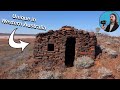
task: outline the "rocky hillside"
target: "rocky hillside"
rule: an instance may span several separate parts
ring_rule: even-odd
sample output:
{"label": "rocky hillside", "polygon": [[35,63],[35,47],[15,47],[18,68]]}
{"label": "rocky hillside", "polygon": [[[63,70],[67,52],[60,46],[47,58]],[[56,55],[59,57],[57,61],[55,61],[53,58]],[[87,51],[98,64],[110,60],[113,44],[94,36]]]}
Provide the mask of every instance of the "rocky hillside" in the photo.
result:
{"label": "rocky hillside", "polygon": [[[40,61],[33,58],[32,53],[33,44],[27,48],[26,47],[25,55],[20,54],[23,57],[17,56],[10,57],[10,50],[14,53],[14,55],[18,53],[18,50],[12,49],[11,50],[7,45],[6,47],[8,48],[6,51],[5,44],[7,44],[7,40],[1,41],[4,42],[0,45],[0,49],[2,52],[2,53],[0,52],[0,55],[4,55],[2,56],[0,56],[0,78],[3,79],[120,79],[120,37],[113,37],[106,35],[102,34],[98,34],[100,35],[97,35],[97,41],[98,43],[96,51],[97,56],[95,60],[94,60],[89,57],[78,57],[76,61],[74,62],[74,66],[72,67],[66,68],[65,66],[59,67],[58,65],[54,66],[51,67],[50,62],[44,63],[40,63]],[[34,40],[30,39],[32,40],[28,40],[29,42],[34,43]],[[6,57],[6,59],[4,58],[2,57]],[[5,53],[8,52],[9,52],[9,53]],[[4,49],[3,47],[4,45]],[[9,48],[9,51],[8,50]],[[4,59],[6,60],[3,60]]]}

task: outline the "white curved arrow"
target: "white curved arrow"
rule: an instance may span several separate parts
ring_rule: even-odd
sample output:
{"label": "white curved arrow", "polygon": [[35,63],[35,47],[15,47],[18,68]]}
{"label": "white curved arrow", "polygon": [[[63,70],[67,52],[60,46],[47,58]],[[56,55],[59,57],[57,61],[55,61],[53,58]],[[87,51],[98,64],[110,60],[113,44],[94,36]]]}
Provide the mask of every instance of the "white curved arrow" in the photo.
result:
{"label": "white curved arrow", "polygon": [[22,52],[24,49],[29,43],[24,42],[20,40],[20,43],[15,43],[14,41],[14,37],[15,31],[19,28],[17,28],[13,30],[9,38],[9,45],[14,48],[22,48]]}

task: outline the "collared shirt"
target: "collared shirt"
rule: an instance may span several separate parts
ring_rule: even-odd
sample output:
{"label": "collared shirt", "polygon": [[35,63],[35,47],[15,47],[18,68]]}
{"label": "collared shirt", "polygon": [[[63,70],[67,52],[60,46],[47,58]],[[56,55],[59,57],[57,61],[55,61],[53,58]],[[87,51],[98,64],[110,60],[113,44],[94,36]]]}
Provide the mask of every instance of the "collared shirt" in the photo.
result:
{"label": "collared shirt", "polygon": [[110,30],[108,31],[111,31],[114,25],[114,23],[111,23],[110,26]]}

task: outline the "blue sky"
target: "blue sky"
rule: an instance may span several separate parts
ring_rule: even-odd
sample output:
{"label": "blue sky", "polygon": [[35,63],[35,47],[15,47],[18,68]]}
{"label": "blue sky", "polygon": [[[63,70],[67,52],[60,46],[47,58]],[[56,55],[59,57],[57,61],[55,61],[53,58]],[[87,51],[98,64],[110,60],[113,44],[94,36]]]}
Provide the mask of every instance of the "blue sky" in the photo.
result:
{"label": "blue sky", "polygon": [[[13,29],[16,29],[14,28],[18,27],[18,31],[17,29],[16,33],[23,34],[35,34],[43,32],[45,32],[52,29],[53,30],[57,30],[62,27],[62,26],[67,25],[73,26],[78,29],[82,29],[88,31],[95,31],[96,26],[97,27],[101,27],[99,25],[99,17],[106,11],[0,11],[0,21],[3,19],[6,19],[12,21],[12,16],[13,14],[20,15],[27,17],[32,17],[36,18],[36,22],[35,23],[31,22],[25,22],[29,24],[43,25],[48,29],[45,31],[34,29],[32,29],[24,27],[14,26],[6,24],[3,24],[0,22],[0,33],[11,33]],[[101,29],[100,31],[101,33],[105,33],[113,36],[120,36],[120,26],[116,31],[112,32],[106,32]],[[116,12],[120,17],[120,11],[116,11]],[[23,22],[20,20],[15,20],[13,21],[19,22]]]}

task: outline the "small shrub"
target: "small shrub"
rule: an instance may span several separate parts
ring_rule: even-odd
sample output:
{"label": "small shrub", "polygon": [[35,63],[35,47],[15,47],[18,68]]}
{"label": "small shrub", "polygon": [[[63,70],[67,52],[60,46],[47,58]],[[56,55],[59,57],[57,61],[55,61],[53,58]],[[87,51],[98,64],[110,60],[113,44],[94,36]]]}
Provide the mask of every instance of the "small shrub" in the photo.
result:
{"label": "small shrub", "polygon": [[104,67],[102,67],[98,69],[98,73],[102,74],[97,78],[100,79],[105,79],[110,78],[114,78],[112,74],[112,71]]}
{"label": "small shrub", "polygon": [[39,74],[38,79],[62,79],[63,78],[62,74],[58,72],[48,71],[41,71]]}
{"label": "small shrub", "polygon": [[94,60],[91,58],[87,56],[81,56],[83,57],[78,57],[76,61],[75,60],[74,64],[76,68],[88,68],[92,66],[93,64],[94,66]]}

